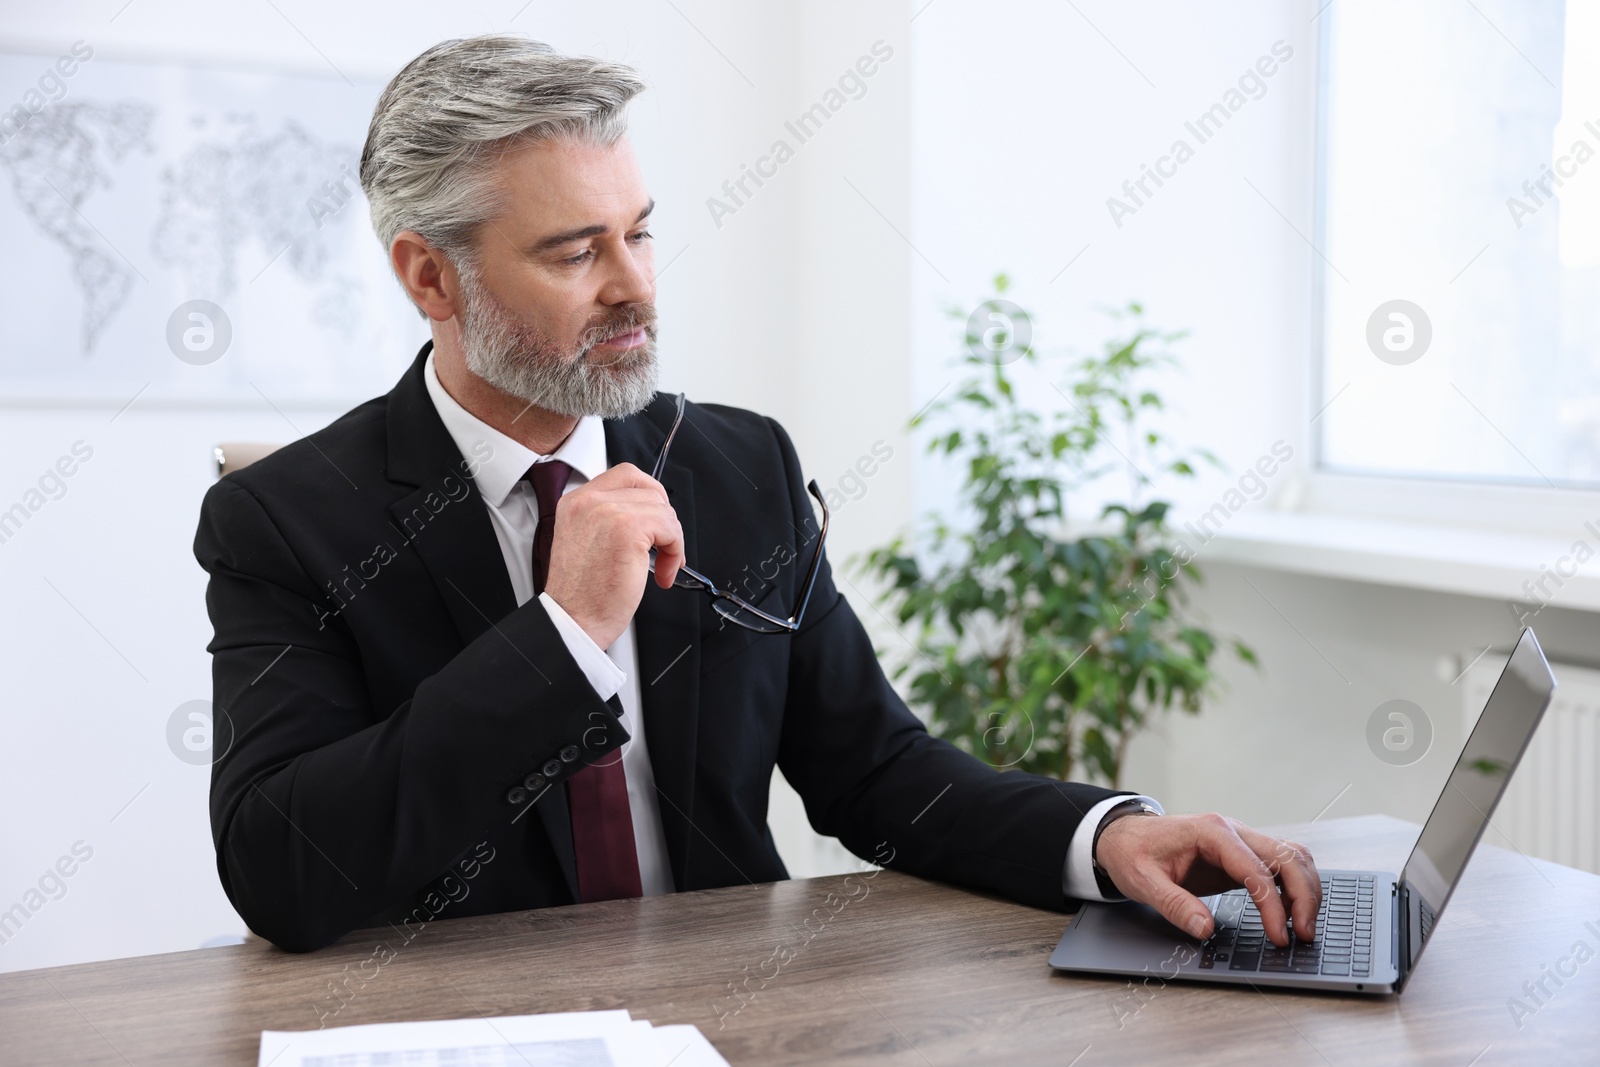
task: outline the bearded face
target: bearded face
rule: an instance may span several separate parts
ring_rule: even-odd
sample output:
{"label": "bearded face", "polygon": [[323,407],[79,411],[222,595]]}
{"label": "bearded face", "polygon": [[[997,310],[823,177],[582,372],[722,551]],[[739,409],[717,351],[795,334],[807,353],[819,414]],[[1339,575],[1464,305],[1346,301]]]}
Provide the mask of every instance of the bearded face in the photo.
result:
{"label": "bearded face", "polygon": [[564,416],[618,418],[634,414],[648,405],[655,393],[659,372],[656,351],[656,314],[653,303],[634,303],[604,308],[574,339],[557,337],[526,320],[500,302],[484,283],[477,267],[465,265],[459,271],[462,286],[461,341],[467,369],[502,391],[541,409]]}

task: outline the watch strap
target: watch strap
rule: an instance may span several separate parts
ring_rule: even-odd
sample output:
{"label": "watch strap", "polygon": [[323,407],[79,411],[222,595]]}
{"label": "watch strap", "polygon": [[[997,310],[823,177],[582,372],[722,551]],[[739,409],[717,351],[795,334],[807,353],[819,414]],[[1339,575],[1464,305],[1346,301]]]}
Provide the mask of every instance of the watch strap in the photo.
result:
{"label": "watch strap", "polygon": [[1111,808],[1101,820],[1092,839],[1091,854],[1095,879],[1102,896],[1108,899],[1126,898],[1124,894],[1117,888],[1108,873],[1098,860],[1098,846],[1100,838],[1105,829],[1120,818],[1131,815],[1161,815],[1161,811],[1141,798],[1132,798]]}

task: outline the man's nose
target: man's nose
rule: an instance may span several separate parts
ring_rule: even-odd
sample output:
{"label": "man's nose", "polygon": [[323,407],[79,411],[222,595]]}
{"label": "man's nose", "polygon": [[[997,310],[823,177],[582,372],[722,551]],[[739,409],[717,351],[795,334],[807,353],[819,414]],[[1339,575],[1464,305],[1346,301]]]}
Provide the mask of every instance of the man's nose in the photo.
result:
{"label": "man's nose", "polygon": [[612,260],[616,264],[599,295],[600,301],[607,305],[614,305],[634,303],[648,304],[654,301],[654,276],[653,263],[648,253],[636,254],[630,249],[628,253]]}

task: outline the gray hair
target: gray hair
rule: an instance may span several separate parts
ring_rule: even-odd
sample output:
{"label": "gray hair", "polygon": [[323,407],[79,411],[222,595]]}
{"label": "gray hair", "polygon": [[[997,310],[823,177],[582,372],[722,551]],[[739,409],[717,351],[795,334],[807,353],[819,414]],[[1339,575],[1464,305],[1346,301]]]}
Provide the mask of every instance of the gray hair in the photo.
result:
{"label": "gray hair", "polygon": [[625,134],[625,105],[646,86],[633,68],[592,58],[562,55],[543,43],[515,35],[495,34],[443,41],[412,60],[391,80],[378,100],[361,158],[360,181],[370,205],[372,223],[386,253],[401,230],[413,230],[462,264],[475,261],[472,242],[478,228],[505,206],[492,174],[495,163],[508,149],[568,136],[607,146]]}

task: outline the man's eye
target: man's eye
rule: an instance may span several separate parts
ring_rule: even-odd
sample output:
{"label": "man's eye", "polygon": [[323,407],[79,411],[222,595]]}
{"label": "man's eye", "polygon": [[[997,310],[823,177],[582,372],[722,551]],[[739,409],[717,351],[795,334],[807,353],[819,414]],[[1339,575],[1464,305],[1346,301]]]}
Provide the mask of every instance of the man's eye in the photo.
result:
{"label": "man's eye", "polygon": [[560,260],[565,265],[577,266],[582,264],[592,255],[592,251],[587,249],[575,256]]}
{"label": "man's eye", "polygon": [[653,236],[650,231],[646,230],[631,235],[637,242],[642,243],[646,240],[651,240]]}

